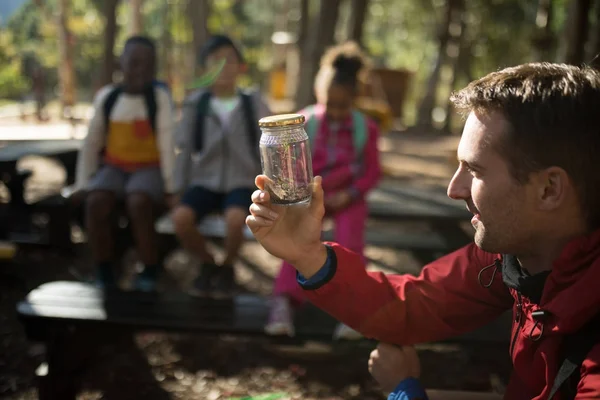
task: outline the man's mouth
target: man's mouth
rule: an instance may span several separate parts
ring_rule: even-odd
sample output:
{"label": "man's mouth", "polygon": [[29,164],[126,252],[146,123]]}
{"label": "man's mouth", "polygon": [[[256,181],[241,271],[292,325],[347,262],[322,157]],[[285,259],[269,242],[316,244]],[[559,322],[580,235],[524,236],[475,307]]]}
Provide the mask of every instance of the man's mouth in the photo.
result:
{"label": "man's mouth", "polygon": [[481,218],[479,211],[472,205],[467,203],[466,207],[468,211],[472,213],[473,215],[472,220],[471,218],[471,223],[479,222]]}

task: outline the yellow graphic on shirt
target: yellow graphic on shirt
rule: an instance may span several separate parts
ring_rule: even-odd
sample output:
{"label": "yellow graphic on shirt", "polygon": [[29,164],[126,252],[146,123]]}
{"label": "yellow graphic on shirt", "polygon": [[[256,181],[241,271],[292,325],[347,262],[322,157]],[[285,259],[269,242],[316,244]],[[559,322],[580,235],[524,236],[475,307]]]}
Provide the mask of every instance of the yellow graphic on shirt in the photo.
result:
{"label": "yellow graphic on shirt", "polygon": [[135,169],[141,167],[159,164],[160,155],[156,141],[156,136],[153,132],[149,120],[135,120],[130,122],[114,121],[110,121],[109,129],[107,139],[105,157],[107,163],[127,169]]}

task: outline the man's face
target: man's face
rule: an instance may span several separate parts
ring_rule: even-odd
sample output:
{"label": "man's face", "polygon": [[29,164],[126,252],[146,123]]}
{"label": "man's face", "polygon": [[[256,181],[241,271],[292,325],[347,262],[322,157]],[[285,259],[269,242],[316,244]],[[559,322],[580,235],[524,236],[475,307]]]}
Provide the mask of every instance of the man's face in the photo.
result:
{"label": "man's face", "polygon": [[155,59],[153,51],[149,46],[139,43],[132,43],[127,45],[124,52],[121,60],[124,77],[124,82],[130,91],[135,92],[141,92],[147,85],[151,84],[155,77]]}
{"label": "man's face", "polygon": [[497,150],[509,127],[503,116],[498,113],[483,114],[471,112],[466,122],[457,151],[459,166],[448,187],[449,198],[464,200],[469,211],[473,213],[472,224],[476,231],[474,241],[479,247],[488,252],[518,254],[528,249],[535,237],[536,221],[537,217],[535,203],[536,192],[532,184],[519,184],[510,173],[508,164]]}
{"label": "man's face", "polygon": [[227,46],[219,48],[207,56],[205,64],[206,69],[210,69],[217,65],[221,60],[225,59],[225,65],[213,85],[220,87],[235,87],[238,76],[243,72],[243,65],[240,61],[239,57],[234,48]]}

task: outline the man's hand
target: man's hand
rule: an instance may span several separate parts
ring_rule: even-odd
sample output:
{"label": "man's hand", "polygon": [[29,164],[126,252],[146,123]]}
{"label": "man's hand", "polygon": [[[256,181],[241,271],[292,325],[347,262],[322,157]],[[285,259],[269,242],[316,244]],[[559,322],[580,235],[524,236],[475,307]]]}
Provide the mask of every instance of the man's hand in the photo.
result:
{"label": "man's hand", "polygon": [[330,196],[325,199],[325,207],[328,213],[334,213],[339,211],[347,207],[352,202],[352,198],[351,194],[347,191],[342,191],[334,194]]}
{"label": "man's hand", "polygon": [[385,392],[390,394],[397,387],[400,382],[409,377],[419,378],[420,374],[420,362],[416,350],[411,346],[407,346],[401,347],[380,342],[376,349],[371,352],[368,367],[369,371]]}
{"label": "man's hand", "polygon": [[256,179],[256,184],[259,189],[252,194],[252,204],[250,208],[251,215],[247,217],[246,223],[259,243],[271,254],[288,262],[295,267],[308,279],[323,266],[327,258],[327,251],[321,240],[322,220],[324,215],[323,194],[320,177],[315,177],[313,184],[313,192],[310,204],[284,207],[275,205],[271,203],[269,192],[265,188],[269,178],[260,174]]}

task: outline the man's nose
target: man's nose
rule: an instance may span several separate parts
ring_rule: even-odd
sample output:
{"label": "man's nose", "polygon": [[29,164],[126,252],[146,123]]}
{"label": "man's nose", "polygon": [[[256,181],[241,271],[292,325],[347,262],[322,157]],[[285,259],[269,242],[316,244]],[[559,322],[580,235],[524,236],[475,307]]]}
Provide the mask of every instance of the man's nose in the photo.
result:
{"label": "man's nose", "polygon": [[471,176],[467,173],[463,172],[459,168],[454,175],[451,180],[448,186],[447,193],[448,197],[455,200],[462,200],[466,199],[470,197],[471,180]]}

